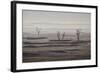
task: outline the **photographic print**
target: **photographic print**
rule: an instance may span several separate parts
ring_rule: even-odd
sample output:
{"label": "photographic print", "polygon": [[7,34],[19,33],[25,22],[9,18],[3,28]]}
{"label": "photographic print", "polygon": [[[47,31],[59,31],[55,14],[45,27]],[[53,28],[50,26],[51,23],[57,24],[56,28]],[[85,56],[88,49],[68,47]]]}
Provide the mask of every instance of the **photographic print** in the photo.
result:
{"label": "photographic print", "polygon": [[74,12],[63,12],[43,11],[25,10],[23,10],[23,42],[23,62],[25,63],[30,62],[34,62],[51,61],[68,60],[79,60],[90,59],[91,57],[90,51],[91,49],[91,30],[91,15],[90,13]]}
{"label": "photographic print", "polygon": [[66,4],[48,3],[36,2],[16,1],[12,1],[11,4],[11,71],[14,72],[33,71],[46,70],[63,69],[76,68],[93,67],[97,67],[97,15],[97,6],[81,5]]}

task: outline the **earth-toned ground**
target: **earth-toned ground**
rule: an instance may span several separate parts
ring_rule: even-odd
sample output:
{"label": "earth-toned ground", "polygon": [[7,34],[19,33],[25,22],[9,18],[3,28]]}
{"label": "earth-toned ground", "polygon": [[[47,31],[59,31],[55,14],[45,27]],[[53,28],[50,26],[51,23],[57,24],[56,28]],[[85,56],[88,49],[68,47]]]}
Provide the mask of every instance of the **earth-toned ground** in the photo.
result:
{"label": "earth-toned ground", "polygon": [[74,45],[70,46],[72,45],[60,46],[53,46],[49,47],[51,46],[41,47],[23,47],[23,61],[24,63],[31,62],[37,62],[52,61],[56,61],[71,60],[79,60],[90,59],[91,57],[90,53],[91,49],[90,51],[90,46],[89,42],[85,42],[82,44]]}

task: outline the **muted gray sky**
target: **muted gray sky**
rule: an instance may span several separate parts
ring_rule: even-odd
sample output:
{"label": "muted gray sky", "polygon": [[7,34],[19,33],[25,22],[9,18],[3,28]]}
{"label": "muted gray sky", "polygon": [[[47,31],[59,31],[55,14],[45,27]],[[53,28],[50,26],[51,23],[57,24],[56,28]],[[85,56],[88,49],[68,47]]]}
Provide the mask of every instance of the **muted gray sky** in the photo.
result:
{"label": "muted gray sky", "polygon": [[51,33],[55,31],[69,31],[69,32],[75,29],[82,29],[87,31],[90,32],[91,18],[91,14],[89,13],[84,13],[68,12],[61,12],[47,11],[43,11],[27,10],[23,10],[23,32],[27,32],[27,33],[29,32],[30,33],[36,30],[37,26],[40,30],[46,31],[43,33],[47,33],[51,32]]}

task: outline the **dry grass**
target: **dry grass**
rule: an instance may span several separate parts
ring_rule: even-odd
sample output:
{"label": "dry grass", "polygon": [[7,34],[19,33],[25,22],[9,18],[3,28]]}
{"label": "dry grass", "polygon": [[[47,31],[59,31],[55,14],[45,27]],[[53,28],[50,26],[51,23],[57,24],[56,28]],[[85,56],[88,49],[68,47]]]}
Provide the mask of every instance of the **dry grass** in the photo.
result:
{"label": "dry grass", "polygon": [[49,47],[35,48],[23,48],[23,61],[24,63],[31,62],[39,62],[50,61],[54,61],[69,60],[77,60],[90,59],[91,58],[90,55],[90,45],[86,46],[75,46],[61,47]]}

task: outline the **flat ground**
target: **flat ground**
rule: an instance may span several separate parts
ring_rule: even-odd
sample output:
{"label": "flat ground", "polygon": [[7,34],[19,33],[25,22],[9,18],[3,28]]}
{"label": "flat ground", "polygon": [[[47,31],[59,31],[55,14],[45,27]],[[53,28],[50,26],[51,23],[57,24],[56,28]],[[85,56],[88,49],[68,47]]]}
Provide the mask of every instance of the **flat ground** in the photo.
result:
{"label": "flat ground", "polygon": [[81,60],[90,59],[91,58],[90,51],[90,45],[86,45],[82,46],[83,45],[79,46],[66,46],[56,47],[58,46],[54,47],[41,47],[31,48],[33,47],[29,48],[27,47],[23,48],[23,61],[24,63],[31,62],[37,62],[52,61],[56,61],[71,60]]}

